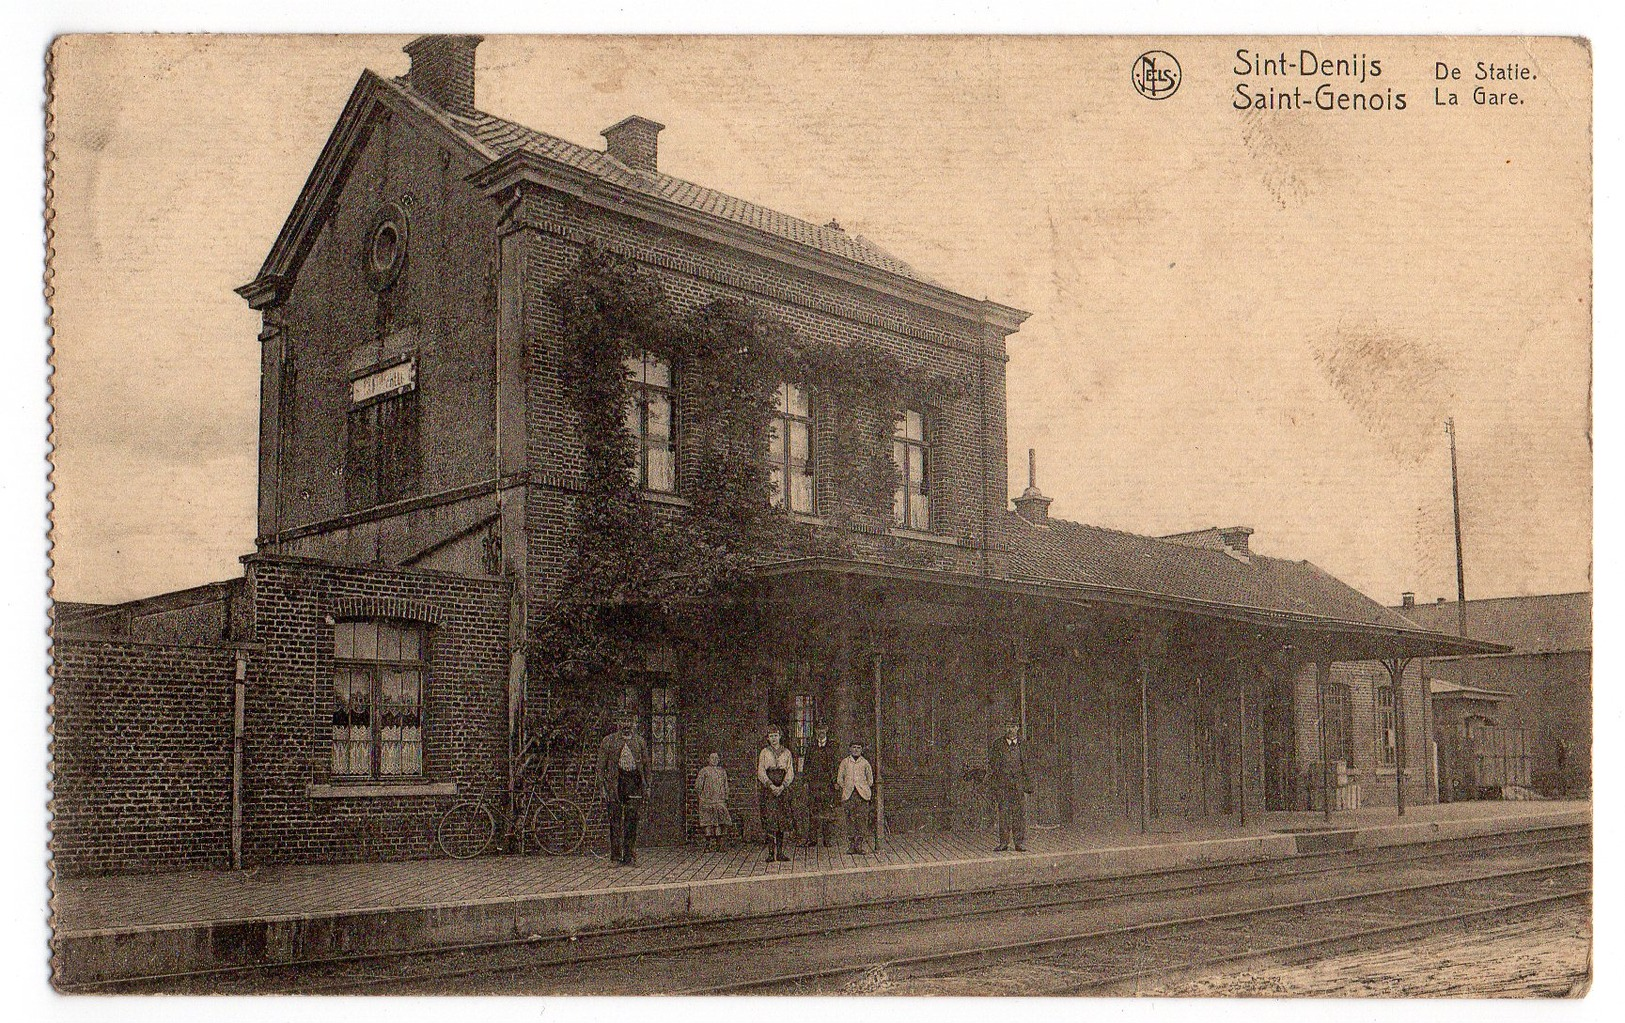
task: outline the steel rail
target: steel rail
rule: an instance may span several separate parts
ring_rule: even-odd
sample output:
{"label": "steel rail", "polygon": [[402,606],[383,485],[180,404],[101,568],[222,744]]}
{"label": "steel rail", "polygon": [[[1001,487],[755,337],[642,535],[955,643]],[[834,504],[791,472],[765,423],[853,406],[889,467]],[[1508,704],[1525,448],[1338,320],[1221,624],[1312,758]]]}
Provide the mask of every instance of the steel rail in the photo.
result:
{"label": "steel rail", "polygon": [[1538,908],[1592,896],[1592,888],[1588,886],[1577,890],[1392,924],[1360,929],[1214,957],[1172,967],[1147,969],[1049,988],[1034,995],[1042,997],[1090,992],[1102,993],[1126,984],[1154,978],[1166,978],[1197,973],[1214,967],[1275,958],[1334,944],[1358,944],[1379,937],[1390,937],[1409,932],[1423,932],[1485,916],[1495,916],[1532,908]]}
{"label": "steel rail", "polygon": [[[496,963],[408,976],[378,976],[374,978],[343,978],[300,989],[315,994],[415,982],[470,978],[480,974],[511,973],[517,969],[558,969],[644,956],[666,956],[736,947],[766,940],[794,939],[935,922],[1011,913],[1029,913],[1035,909],[1077,908],[1147,896],[1160,896],[1325,874],[1371,865],[1384,865],[1465,856],[1485,849],[1439,849],[1402,856],[1384,856],[1374,862],[1349,862],[1242,877],[1223,877],[1155,888],[1142,888],[988,906],[972,906],[869,921],[832,922],[763,934],[728,935],[658,948],[616,948],[547,960],[529,960],[524,963]],[[1154,877],[1157,871],[1141,875],[1121,875],[1067,880],[1017,888],[983,888],[965,893],[929,896],[908,903],[940,903],[976,895],[1003,895],[1008,891],[1049,890]],[[1578,841],[1580,837],[1560,838],[1487,846],[1495,851]],[[1287,864],[1294,862],[1266,859],[1235,864],[1208,864],[1203,867],[1182,867],[1174,870],[1224,870],[1238,865]],[[835,906],[815,913],[849,913],[855,909],[891,908],[895,903],[873,901],[856,906]],[[806,916],[806,911],[734,918],[727,922],[758,922],[785,916]],[[690,921],[687,927],[712,927],[724,921]],[[539,945],[549,939],[538,942],[513,942],[506,946]],[[602,933],[614,938],[614,929]]]}
{"label": "steel rail", "polygon": [[[1345,863],[1256,876],[1228,877],[1173,886],[1105,892],[1072,897],[956,909],[875,920],[865,920],[823,924],[765,934],[730,935],[657,948],[637,947],[606,950],[553,959],[534,959],[517,963],[484,964],[417,975],[337,978],[329,982],[304,987],[299,990],[310,993],[353,991],[389,985],[440,981],[528,970],[562,969],[630,958],[660,958],[795,938],[825,936],[926,923],[1061,908],[1080,908],[1137,898],[1166,896],[1258,882],[1271,882],[1382,865],[1459,857],[1485,851],[1477,850],[1439,850],[1429,853],[1383,858],[1371,863]],[[1570,842],[1578,838],[1560,838],[1490,847],[1496,851]],[[1133,875],[1122,878],[1101,878],[1055,883],[1055,887],[1130,879]],[[930,901],[942,901],[963,896],[941,896]],[[828,912],[842,912],[851,907],[836,907]],[[1222,869],[1225,865],[1209,865],[1208,870]],[[1006,890],[990,889],[988,893],[999,894]]]}
{"label": "steel rail", "polygon": [[731,994],[831,980],[838,977],[860,975],[919,966],[950,964],[960,961],[1021,954],[1148,933],[1287,912],[1376,899],[1500,879],[1590,867],[1590,859],[1416,884],[1190,916],[1168,920],[1149,921],[1120,927],[1009,942],[1003,942],[883,961],[783,974],[667,993],[686,995],[708,995]]}
{"label": "steel rail", "polygon": [[[56,985],[64,992],[86,992],[210,979],[272,974],[291,970],[443,958],[457,954],[573,945],[581,941],[806,917],[809,912],[843,914],[917,904],[932,905],[978,896],[1014,895],[1086,886],[1121,885],[1137,881],[1263,868],[1261,873],[1194,881],[1185,884],[911,915],[898,918],[807,927],[800,930],[774,932],[776,940],[1061,906],[1083,906],[1135,897],[1164,895],[1253,882],[1281,880],[1356,868],[1539,847],[1589,839],[1591,824],[1571,824],[1390,846],[1320,851],[1284,857],[1259,857],[1222,863],[1192,864],[1130,873],[1038,882],[1008,887],[984,886],[898,900],[877,899],[814,911],[799,910],[644,923],[581,931],[342,956],[318,957],[281,963],[239,965]],[[531,962],[530,967],[548,969],[648,955],[700,951],[763,940],[761,935],[723,937],[658,949],[641,948],[617,949]],[[349,978],[299,989],[313,992],[462,977],[519,968],[511,964],[474,967],[466,970],[380,978]],[[1307,862],[1314,863],[1306,869],[1293,869]],[[1522,840],[1496,842],[1513,836]]]}
{"label": "steel rail", "polygon": [[[304,990],[321,991],[458,978],[523,969],[561,968],[652,955],[666,956],[753,944],[766,940],[833,935],[881,928],[1065,907],[1084,907],[1135,898],[1165,896],[1257,882],[1269,882],[1350,870],[1362,867],[1451,858],[1486,851],[1482,849],[1447,849],[1396,856],[1382,856],[1369,863],[1348,862],[1238,877],[1225,877],[1169,886],[1116,891],[978,907],[964,907],[885,919],[816,925],[764,935],[730,935],[660,948],[623,948],[583,954],[552,960],[533,960],[523,964],[488,964],[412,977],[341,980]],[[1137,880],[1157,876],[1160,872],[1067,880],[1009,889],[991,888],[906,901],[930,904],[966,898],[967,894],[992,895]],[[1233,867],[1295,862],[1265,859],[1173,869],[1177,871],[1221,871]],[[1490,845],[1487,850],[1498,851],[1578,841],[1580,836]],[[896,903],[877,901],[856,906],[834,907],[822,912],[843,913],[858,909],[889,908]],[[752,922],[805,913],[735,918],[728,922]],[[690,921],[689,927],[717,924],[720,921]]]}

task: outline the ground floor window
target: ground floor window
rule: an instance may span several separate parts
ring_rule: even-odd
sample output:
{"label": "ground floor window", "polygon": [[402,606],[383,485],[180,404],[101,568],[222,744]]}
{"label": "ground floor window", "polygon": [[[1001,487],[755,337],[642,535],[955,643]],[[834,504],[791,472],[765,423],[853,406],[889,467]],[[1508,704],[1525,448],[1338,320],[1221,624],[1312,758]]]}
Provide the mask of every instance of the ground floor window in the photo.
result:
{"label": "ground floor window", "polygon": [[799,693],[794,696],[793,719],[791,726],[794,741],[804,747],[811,743],[814,734],[816,701],[813,695],[806,693]]}
{"label": "ground floor window", "polygon": [[650,757],[653,769],[670,771],[679,770],[678,725],[678,709],[675,690],[668,686],[651,686],[650,691]]}
{"label": "ground floor window", "polygon": [[1352,729],[1352,708],[1349,688],[1346,684],[1333,682],[1322,687],[1326,759],[1333,761],[1341,760],[1352,768],[1354,762],[1354,755]]}
{"label": "ground floor window", "polygon": [[331,774],[336,777],[363,778],[411,777],[423,774],[423,638],[421,628],[410,624],[375,621],[348,621],[335,624],[331,725]]}
{"label": "ground floor window", "polygon": [[1377,745],[1376,749],[1378,764],[1383,767],[1395,767],[1397,762],[1397,745],[1394,689],[1391,685],[1375,689],[1375,725]]}

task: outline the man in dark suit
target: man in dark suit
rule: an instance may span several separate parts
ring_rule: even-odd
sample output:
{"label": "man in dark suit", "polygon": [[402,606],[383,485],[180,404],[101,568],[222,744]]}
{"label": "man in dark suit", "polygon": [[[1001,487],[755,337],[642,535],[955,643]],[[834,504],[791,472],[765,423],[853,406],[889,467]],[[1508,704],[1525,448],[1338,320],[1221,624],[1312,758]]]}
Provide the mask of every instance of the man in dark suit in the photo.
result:
{"label": "man in dark suit", "polygon": [[836,776],[841,758],[836,743],[829,738],[827,726],[821,724],[816,727],[814,741],[805,746],[801,775],[805,785],[807,800],[808,822],[806,846],[829,845],[838,799]]}
{"label": "man in dark suit", "polygon": [[609,824],[610,858],[617,865],[634,866],[639,816],[648,788],[649,755],[646,743],[636,731],[634,717],[622,714],[617,730],[603,740],[597,762],[597,784],[599,797],[605,803]]}
{"label": "man in dark suit", "polygon": [[1019,723],[1012,721],[1006,727],[1004,735],[993,742],[989,752],[989,774],[998,806],[999,824],[999,843],[994,851],[1006,851],[1013,840],[1016,851],[1026,851],[1025,794],[1031,792],[1033,787],[1021,746]]}

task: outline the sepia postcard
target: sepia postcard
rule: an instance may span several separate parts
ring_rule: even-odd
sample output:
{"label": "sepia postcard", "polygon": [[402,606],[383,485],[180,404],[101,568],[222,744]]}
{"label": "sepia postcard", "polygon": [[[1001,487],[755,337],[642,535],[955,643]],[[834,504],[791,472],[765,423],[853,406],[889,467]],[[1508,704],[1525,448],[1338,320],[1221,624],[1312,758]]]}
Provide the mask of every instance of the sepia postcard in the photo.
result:
{"label": "sepia postcard", "polygon": [[52,331],[51,980],[62,994],[695,995],[1575,998],[1592,984],[1592,50],[1584,38],[1375,36],[433,36],[67,35],[49,49],[47,275]]}

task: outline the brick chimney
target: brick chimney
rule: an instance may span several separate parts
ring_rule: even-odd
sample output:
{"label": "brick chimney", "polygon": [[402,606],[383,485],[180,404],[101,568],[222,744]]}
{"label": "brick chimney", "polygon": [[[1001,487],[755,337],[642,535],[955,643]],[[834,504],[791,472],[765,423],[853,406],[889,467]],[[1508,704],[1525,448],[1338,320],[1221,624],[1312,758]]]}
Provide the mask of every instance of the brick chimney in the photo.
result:
{"label": "brick chimney", "polygon": [[476,35],[424,35],[402,48],[412,60],[405,80],[414,91],[451,114],[471,118],[475,113],[475,50],[484,37]]}
{"label": "brick chimney", "polygon": [[1036,486],[1036,451],[1029,448],[1029,484],[1020,497],[1014,499],[1017,514],[1032,525],[1048,525],[1048,508],[1052,500],[1041,493]]}
{"label": "brick chimney", "polygon": [[1163,540],[1183,545],[1221,551],[1236,560],[1245,563],[1250,563],[1250,552],[1249,539],[1255,530],[1246,526],[1215,527],[1159,537]]}
{"label": "brick chimney", "polygon": [[1226,550],[1245,556],[1250,556],[1249,539],[1254,532],[1253,528],[1244,526],[1233,526],[1231,527],[1221,527],[1217,530],[1220,542]]}
{"label": "brick chimney", "polygon": [[634,114],[600,132],[606,138],[608,154],[633,170],[654,174],[657,170],[658,156],[658,134],[665,126],[652,120]]}
{"label": "brick chimney", "polygon": [[1402,592],[1402,608],[1407,609],[1414,608],[1416,601],[1416,594],[1413,592]]}

